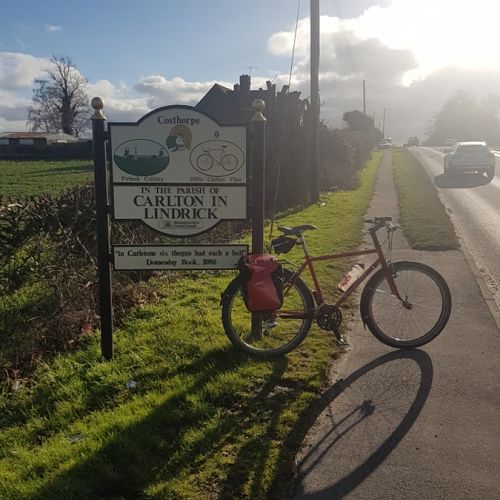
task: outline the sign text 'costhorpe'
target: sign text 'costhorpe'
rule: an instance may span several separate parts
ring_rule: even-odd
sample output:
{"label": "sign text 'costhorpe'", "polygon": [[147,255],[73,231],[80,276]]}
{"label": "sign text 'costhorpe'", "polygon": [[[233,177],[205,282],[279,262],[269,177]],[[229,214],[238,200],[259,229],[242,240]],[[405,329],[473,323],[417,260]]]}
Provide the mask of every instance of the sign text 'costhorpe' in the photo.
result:
{"label": "sign text 'costhorpe'", "polygon": [[157,119],[159,124],[176,125],[180,124],[192,126],[200,124],[200,118],[183,118],[178,116],[170,117],[163,115],[159,115]]}

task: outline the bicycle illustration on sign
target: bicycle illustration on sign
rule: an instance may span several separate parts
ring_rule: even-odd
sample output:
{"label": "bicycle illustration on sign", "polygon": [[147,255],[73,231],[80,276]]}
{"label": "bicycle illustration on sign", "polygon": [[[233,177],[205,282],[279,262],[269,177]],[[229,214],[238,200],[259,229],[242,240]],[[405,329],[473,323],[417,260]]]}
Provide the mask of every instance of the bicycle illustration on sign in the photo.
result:
{"label": "bicycle illustration on sign", "polygon": [[210,140],[197,145],[193,150],[190,156],[190,160],[192,167],[200,173],[208,175],[212,177],[223,177],[231,175],[238,171],[243,165],[245,161],[244,153],[237,145],[228,141],[218,140]]}

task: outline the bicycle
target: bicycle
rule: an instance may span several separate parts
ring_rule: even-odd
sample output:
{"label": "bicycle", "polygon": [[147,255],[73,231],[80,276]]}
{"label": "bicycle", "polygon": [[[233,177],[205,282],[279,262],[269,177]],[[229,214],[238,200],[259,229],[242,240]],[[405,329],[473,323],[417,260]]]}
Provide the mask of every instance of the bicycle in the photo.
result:
{"label": "bicycle", "polygon": [[[204,172],[211,170],[215,163],[216,166],[221,166],[226,172],[231,172],[237,169],[238,165],[238,160],[236,156],[230,153],[226,153],[225,149],[228,145],[223,145],[219,148],[208,148],[204,149],[204,153],[199,156],[196,161],[197,167]],[[212,153],[216,151],[221,153],[218,159],[212,154]]]}
{"label": "bicycle", "polygon": [[[339,343],[346,343],[340,333],[342,318],[340,307],[375,269],[381,267],[370,277],[361,294],[360,312],[363,323],[378,340],[393,348],[410,349],[424,345],[438,336],[446,325],[450,316],[452,303],[450,291],[444,278],[432,268],[422,263],[407,261],[394,262],[390,261],[393,235],[399,227],[391,222],[392,217],[377,217],[364,220],[370,224],[369,233],[373,241],[373,248],[352,252],[315,256],[309,255],[304,232],[318,228],[308,224],[295,227],[277,227],[283,234],[272,241],[272,248],[278,253],[287,253],[296,245],[301,246],[304,254],[304,261],[298,266],[286,260],[293,270],[283,267],[282,282],[285,301],[279,310],[262,313],[251,313],[246,309],[241,292],[243,284],[239,276],[233,279],[221,296],[222,320],[225,332],[234,346],[248,353],[260,356],[276,356],[285,354],[296,348],[305,338],[314,320],[322,330],[333,331]],[[326,304],[314,267],[315,262],[364,256],[376,253],[376,258],[340,297],[332,304]],[[314,287],[312,291],[299,276],[308,268]],[[387,229],[387,239],[381,243],[376,232],[383,228]]]}

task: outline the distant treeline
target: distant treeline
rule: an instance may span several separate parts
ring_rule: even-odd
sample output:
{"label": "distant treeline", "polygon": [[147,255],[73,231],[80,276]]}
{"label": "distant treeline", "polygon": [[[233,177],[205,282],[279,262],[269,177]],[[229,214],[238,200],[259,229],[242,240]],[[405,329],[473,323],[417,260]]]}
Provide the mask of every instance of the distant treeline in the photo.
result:
{"label": "distant treeline", "polygon": [[446,139],[453,139],[457,141],[485,141],[491,145],[500,145],[500,124],[498,118],[500,111],[500,96],[490,96],[478,103],[467,91],[457,91],[443,106],[435,116],[432,123],[427,132],[428,138],[424,141],[425,145],[439,146],[445,144]]}

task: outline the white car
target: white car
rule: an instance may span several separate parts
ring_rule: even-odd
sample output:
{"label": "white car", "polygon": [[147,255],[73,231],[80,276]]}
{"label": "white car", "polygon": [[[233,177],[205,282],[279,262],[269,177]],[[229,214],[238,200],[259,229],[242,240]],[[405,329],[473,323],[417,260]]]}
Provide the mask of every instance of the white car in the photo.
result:
{"label": "white car", "polygon": [[455,173],[472,173],[485,174],[489,180],[493,178],[495,171],[495,157],[485,142],[481,141],[475,141],[473,142],[456,142],[451,151],[444,156],[444,174],[449,175]]}
{"label": "white car", "polygon": [[377,149],[387,149],[392,148],[394,144],[393,143],[391,138],[384,138],[386,139],[382,139],[378,144]]}

